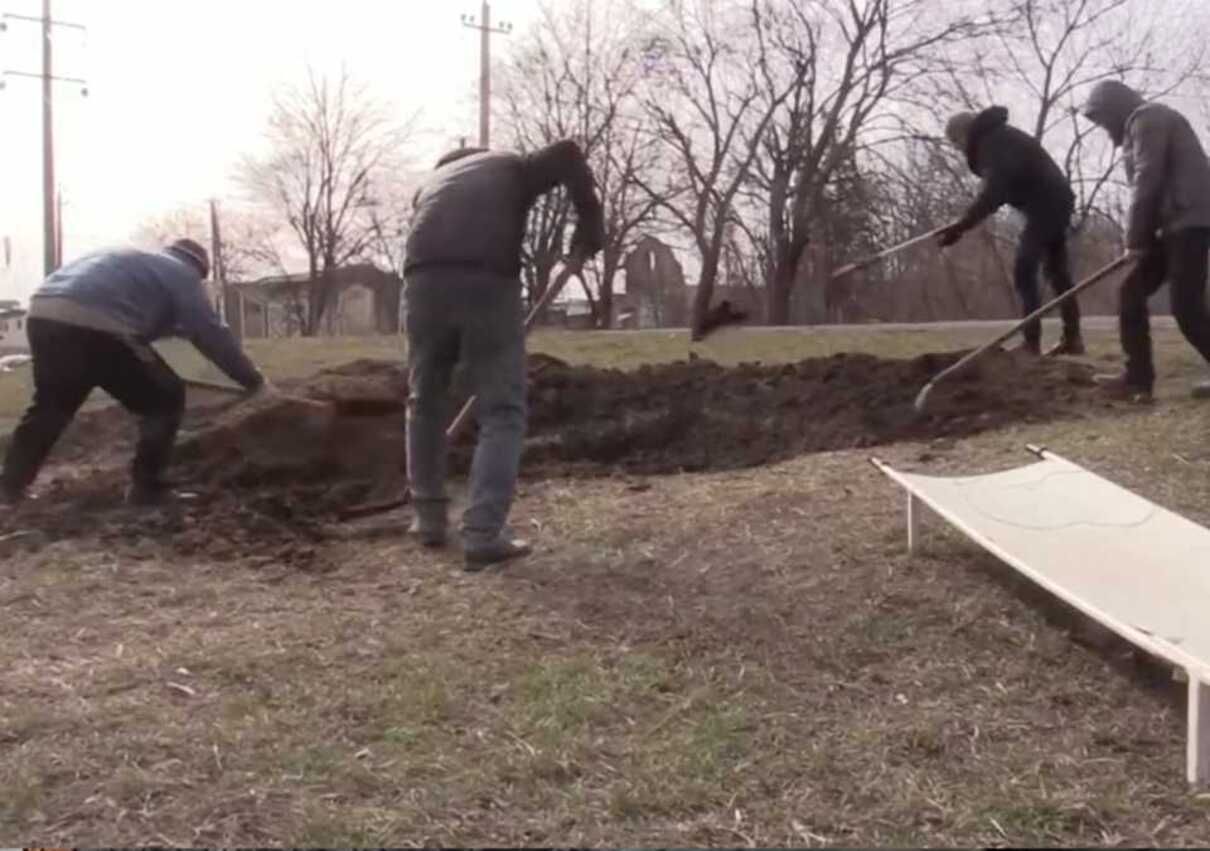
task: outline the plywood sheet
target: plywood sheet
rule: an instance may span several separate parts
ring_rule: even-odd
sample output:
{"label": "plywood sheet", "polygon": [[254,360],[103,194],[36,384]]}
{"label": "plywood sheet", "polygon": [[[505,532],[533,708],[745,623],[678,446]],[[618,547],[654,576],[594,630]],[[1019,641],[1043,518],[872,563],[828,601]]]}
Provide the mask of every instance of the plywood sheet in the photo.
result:
{"label": "plywood sheet", "polygon": [[1039,462],[1006,472],[968,477],[938,477],[900,472],[878,462],[881,469],[967,535],[1063,599],[1133,641],[1177,664],[1210,676],[1210,534],[1208,530],[1058,456],[1045,452]]}

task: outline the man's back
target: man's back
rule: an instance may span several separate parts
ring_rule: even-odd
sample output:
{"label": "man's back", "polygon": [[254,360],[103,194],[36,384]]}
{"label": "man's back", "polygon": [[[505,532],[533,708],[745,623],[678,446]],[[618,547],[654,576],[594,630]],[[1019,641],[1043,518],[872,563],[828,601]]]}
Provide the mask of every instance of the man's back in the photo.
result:
{"label": "man's back", "polygon": [[1143,197],[1156,199],[1154,208],[1142,211],[1139,227],[1168,232],[1195,227],[1210,227],[1210,163],[1194,129],[1181,113],[1159,102],[1148,102],[1134,111],[1127,120],[1123,159],[1128,178],[1141,189]]}
{"label": "man's back", "polygon": [[405,274],[427,267],[459,267],[507,277],[517,277],[521,267],[522,245],[528,213],[537,197],[562,185],[567,191],[578,219],[571,246],[591,255],[602,248],[604,236],[603,213],[595,188],[593,175],[579,146],[567,139],[527,154],[481,151],[460,156],[456,151],[444,165],[439,166],[416,196],[416,214],[407,242]]}
{"label": "man's back", "polygon": [[210,360],[237,382],[248,388],[258,386],[263,379],[206,299],[201,283],[201,273],[184,260],[166,252],[148,252],[131,249],[115,249],[88,254],[53,272],[35,293],[31,303],[30,318],[48,319],[130,337],[141,342],[151,342],[166,336],[181,335],[189,339]]}
{"label": "man's back", "polygon": [[992,107],[979,114],[971,128],[967,153],[969,166],[974,173],[987,179],[994,174],[1004,190],[1004,202],[1029,215],[1052,214],[1063,208],[1070,212],[1074,197],[1064,173],[1040,143],[1027,133],[1007,123],[1008,113],[1003,107]]}
{"label": "man's back", "polygon": [[527,195],[521,157],[510,153],[480,152],[456,160],[443,166],[432,174],[418,195],[415,216],[407,241],[406,269],[410,271],[425,266],[460,266],[514,277],[520,270],[520,254],[528,208],[532,200]]}
{"label": "man's back", "polygon": [[175,308],[184,294],[192,295],[199,286],[200,276],[184,262],[166,254],[127,249],[97,251],[81,257],[52,273],[36,291],[35,298],[62,298],[101,311],[119,321],[137,335],[153,339],[171,332],[178,321]]}

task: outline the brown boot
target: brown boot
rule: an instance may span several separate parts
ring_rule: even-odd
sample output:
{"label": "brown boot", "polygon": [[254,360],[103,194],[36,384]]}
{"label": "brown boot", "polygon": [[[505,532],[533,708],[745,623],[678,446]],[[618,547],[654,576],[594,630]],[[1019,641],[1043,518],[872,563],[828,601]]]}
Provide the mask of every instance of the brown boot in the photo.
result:
{"label": "brown boot", "polygon": [[1086,352],[1086,348],[1081,336],[1077,335],[1072,337],[1064,336],[1059,343],[1049,349],[1045,352],[1045,356],[1049,358],[1066,355],[1067,356],[1083,356]]}
{"label": "brown boot", "polygon": [[1150,404],[1153,400],[1152,390],[1130,383],[1125,372],[1113,374],[1102,374],[1094,375],[1093,380],[1105,396],[1112,399],[1129,402],[1133,404]]}

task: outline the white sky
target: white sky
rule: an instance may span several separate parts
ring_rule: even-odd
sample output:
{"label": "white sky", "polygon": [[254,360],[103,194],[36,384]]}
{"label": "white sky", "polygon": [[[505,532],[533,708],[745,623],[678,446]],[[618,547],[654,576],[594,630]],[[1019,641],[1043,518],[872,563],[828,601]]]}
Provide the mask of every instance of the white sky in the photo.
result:
{"label": "white sky", "polygon": [[[238,194],[229,177],[241,155],[258,149],[273,90],[280,84],[304,79],[308,61],[320,71],[338,72],[343,61],[351,75],[394,104],[402,118],[421,108],[425,131],[414,152],[423,162],[456,143],[460,135],[477,141],[478,33],[461,26],[461,13],[479,14],[480,0],[64,0],[53,0],[53,18],[86,24],[87,34],[57,27],[54,42],[55,75],[87,78],[90,96],[82,98],[76,85],[58,82],[55,91],[56,173],[64,193],[64,254],[68,259],[93,248],[127,241],[140,221],[183,205]],[[10,77],[0,96],[0,235],[12,239],[12,265],[7,268],[0,250],[0,298],[26,298],[41,279],[41,88],[38,80]],[[0,69],[41,72],[39,25],[12,21],[0,38]],[[492,17],[523,29],[539,15],[538,0],[494,0]],[[0,12],[40,16],[42,0],[0,0]],[[495,56],[504,55],[512,38],[494,37]]]}

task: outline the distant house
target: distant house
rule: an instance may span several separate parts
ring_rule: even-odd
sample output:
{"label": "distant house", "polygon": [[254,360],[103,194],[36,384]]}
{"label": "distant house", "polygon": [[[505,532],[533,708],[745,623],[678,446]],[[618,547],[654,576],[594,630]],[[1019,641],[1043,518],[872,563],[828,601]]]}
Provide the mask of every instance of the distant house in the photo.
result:
{"label": "distant house", "polygon": [[[360,336],[399,333],[401,316],[402,279],[397,275],[383,271],[370,264],[357,264],[340,268],[333,274],[333,291],[318,333],[325,336]],[[265,277],[250,282],[230,283],[227,288],[224,314],[228,324],[241,337],[291,336],[299,333],[309,309],[309,276],[304,273]]]}
{"label": "distant house", "polygon": [[29,351],[29,347],[26,324],[27,311],[16,300],[0,300],[0,354],[24,353]]}

